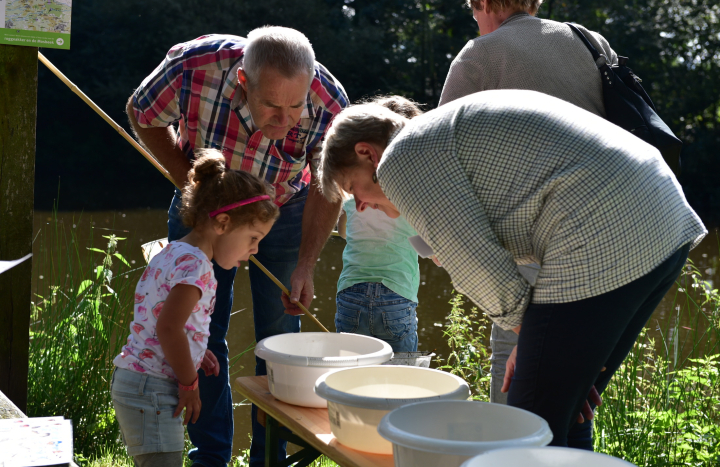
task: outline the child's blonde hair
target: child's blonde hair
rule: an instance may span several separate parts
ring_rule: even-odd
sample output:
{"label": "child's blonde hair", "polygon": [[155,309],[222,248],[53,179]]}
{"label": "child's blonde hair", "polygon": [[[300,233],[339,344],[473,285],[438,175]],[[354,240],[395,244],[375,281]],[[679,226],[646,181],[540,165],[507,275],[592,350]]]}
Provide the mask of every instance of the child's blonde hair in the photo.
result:
{"label": "child's blonde hair", "polygon": [[245,199],[268,194],[272,199],[259,201],[225,211],[230,217],[230,226],[234,228],[243,225],[252,225],[257,221],[263,223],[277,219],[280,209],[273,203],[274,193],[273,187],[256,176],[246,172],[226,168],[225,158],[220,151],[213,149],[195,150],[197,157],[188,175],[188,182],[183,189],[181,213],[183,223],[190,228],[201,226],[206,222],[216,220],[209,218],[209,213],[220,208]]}

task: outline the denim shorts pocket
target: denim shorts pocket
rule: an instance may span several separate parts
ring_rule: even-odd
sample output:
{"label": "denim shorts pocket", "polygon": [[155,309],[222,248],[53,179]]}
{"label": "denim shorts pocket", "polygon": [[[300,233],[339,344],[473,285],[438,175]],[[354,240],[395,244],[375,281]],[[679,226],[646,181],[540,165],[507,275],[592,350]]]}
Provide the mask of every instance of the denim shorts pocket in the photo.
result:
{"label": "denim shorts pocket", "polygon": [[183,445],[184,435],[183,415],[182,413],[177,417],[173,417],[174,413],[178,406],[179,400],[177,393],[173,394],[159,392],[154,394],[157,410],[157,428],[162,433],[158,433],[158,443]]}
{"label": "denim shorts pocket", "polygon": [[144,442],[145,416],[146,408],[144,407],[129,405],[119,401],[113,397],[113,403],[115,410],[115,416],[120,426],[124,444],[129,447],[142,446]]}
{"label": "denim shorts pocket", "polygon": [[361,308],[356,305],[344,301],[338,296],[337,303],[337,311],[335,317],[336,332],[356,333],[359,327]]}
{"label": "denim shorts pocket", "polygon": [[413,306],[409,306],[405,308],[397,311],[383,311],[382,315],[384,328],[390,334],[397,340],[401,340],[405,338],[411,330],[413,330],[416,325],[415,315]]}

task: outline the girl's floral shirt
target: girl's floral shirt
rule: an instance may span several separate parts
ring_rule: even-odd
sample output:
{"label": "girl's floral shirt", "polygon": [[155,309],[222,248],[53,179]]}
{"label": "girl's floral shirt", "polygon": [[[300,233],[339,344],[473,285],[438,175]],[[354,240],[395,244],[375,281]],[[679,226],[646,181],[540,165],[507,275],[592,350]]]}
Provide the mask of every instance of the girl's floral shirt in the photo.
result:
{"label": "girl's floral shirt", "polygon": [[165,300],[173,287],[179,284],[191,285],[200,289],[202,295],[184,326],[194,365],[199,369],[207,347],[211,317],[214,308],[217,283],[214,276],[212,263],[200,249],[183,242],[171,242],[159,253],[151,259],[136,288],[135,295],[134,318],[130,325],[130,334],[122,351],[112,362],[118,367],[166,379],[176,379],[176,375],[166,360],[156,333],[157,320],[162,311]]}

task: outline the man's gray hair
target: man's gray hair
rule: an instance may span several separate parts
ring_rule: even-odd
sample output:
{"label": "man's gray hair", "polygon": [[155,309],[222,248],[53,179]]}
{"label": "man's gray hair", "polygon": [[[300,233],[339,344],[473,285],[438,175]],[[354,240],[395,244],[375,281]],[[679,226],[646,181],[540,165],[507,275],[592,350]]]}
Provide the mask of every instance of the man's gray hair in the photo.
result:
{"label": "man's gray hair", "polygon": [[266,66],[274,68],[287,78],[293,78],[302,73],[307,73],[311,82],[314,75],[315,54],[307,37],[295,29],[273,26],[266,26],[252,30],[248,35],[248,40],[244,48],[243,69],[252,87],[258,84],[260,72]]}
{"label": "man's gray hair", "polygon": [[318,179],[322,193],[329,201],[334,202],[343,198],[343,193],[339,184],[342,178],[347,171],[359,165],[360,160],[355,151],[356,144],[361,142],[372,143],[385,148],[394,132],[403,128],[409,120],[381,105],[371,103],[351,106],[341,111],[335,118],[325,137],[318,173]]}

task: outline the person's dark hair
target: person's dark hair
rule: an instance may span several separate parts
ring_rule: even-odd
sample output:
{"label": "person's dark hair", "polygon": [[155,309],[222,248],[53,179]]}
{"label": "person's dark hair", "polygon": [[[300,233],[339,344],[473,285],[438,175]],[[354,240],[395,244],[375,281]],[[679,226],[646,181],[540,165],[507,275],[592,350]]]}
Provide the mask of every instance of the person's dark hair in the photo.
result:
{"label": "person's dark hair", "polygon": [[536,14],[543,0],[484,0],[484,6],[483,4],[483,0],[466,0],[466,6],[473,10],[483,11],[484,8],[488,8],[488,11],[497,12],[508,10],[527,12],[532,15]]}
{"label": "person's dark hair", "polygon": [[213,149],[195,150],[197,157],[188,175],[188,182],[182,190],[182,205],[180,213],[184,224],[193,228],[215,220],[209,217],[209,213],[227,205],[256,196],[269,195],[272,199],[255,202],[226,211],[230,218],[230,226],[234,228],[244,225],[251,225],[257,221],[262,223],[277,219],[280,210],[273,201],[274,195],[273,187],[259,178],[247,172],[227,169],[225,159],[220,151]]}
{"label": "person's dark hair", "polygon": [[400,115],[410,119],[423,114],[423,112],[420,107],[421,105],[414,101],[405,97],[396,95],[388,95],[386,96],[377,96],[368,100],[363,103],[373,103],[381,105]]}

